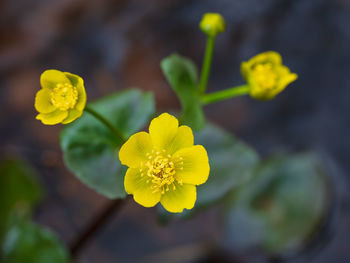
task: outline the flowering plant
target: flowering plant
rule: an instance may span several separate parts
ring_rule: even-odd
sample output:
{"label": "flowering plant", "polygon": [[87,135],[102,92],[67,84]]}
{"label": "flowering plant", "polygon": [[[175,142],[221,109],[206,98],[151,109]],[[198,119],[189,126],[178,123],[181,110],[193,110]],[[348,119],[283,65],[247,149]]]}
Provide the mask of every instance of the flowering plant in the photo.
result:
{"label": "flowering plant", "polygon": [[[305,203],[316,204],[316,198],[325,198],[325,183],[320,179],[318,158],[312,154],[302,154],[293,156],[281,155],[262,160],[255,150],[214,124],[206,121],[203,109],[206,105],[241,96],[248,95],[257,100],[272,100],[297,78],[297,74],[293,73],[284,65],[280,54],[273,51],[263,52],[241,63],[241,73],[246,83],[218,91],[208,93],[207,89],[216,37],[225,31],[226,23],[221,14],[209,13],[203,16],[199,26],[208,38],[200,75],[195,64],[189,59],[174,53],[160,62],[165,77],[181,102],[181,111],[170,114],[156,112],[152,93],[131,89],[115,93],[88,104],[83,78],[77,75],[57,70],[46,70],[40,77],[41,89],[37,92],[34,105],[39,114],[35,117],[46,125],[65,124],[60,136],[60,142],[65,163],[69,170],[86,185],[108,198],[116,200],[114,204],[121,204],[128,194],[133,196],[134,201],[144,207],[157,207],[158,217],[166,222],[176,217],[194,216],[199,212],[220,203],[225,218],[226,231],[223,240],[232,245],[242,241],[236,231],[244,224],[246,243],[250,245],[259,244],[272,254],[300,249],[301,244],[312,231],[326,209],[320,204],[305,206]],[[71,247],[73,256],[84,243],[84,238]],[[286,188],[284,182],[292,182],[295,189]],[[37,230],[35,225],[25,223],[24,227]],[[258,238],[252,232],[262,233]],[[5,257],[11,257],[14,252],[10,252]],[[13,237],[4,234],[6,240]],[[148,132],[142,130],[149,125]],[[302,231],[297,227],[303,223]]]}

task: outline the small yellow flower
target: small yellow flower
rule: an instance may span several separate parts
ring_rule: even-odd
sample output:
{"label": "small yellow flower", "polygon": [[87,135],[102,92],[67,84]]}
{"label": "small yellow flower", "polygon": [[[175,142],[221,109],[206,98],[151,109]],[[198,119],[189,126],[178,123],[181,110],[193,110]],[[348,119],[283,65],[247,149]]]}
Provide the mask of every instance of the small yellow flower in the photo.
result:
{"label": "small yellow flower", "polygon": [[205,33],[210,36],[215,37],[217,34],[225,31],[225,27],[226,27],[224,18],[219,14],[217,13],[208,13],[204,14],[200,23],[200,29]]}
{"label": "small yellow flower", "polygon": [[209,165],[207,153],[204,147],[200,145],[194,145],[194,140],[192,131],[190,127],[184,125],[179,127],[178,121],[174,116],[164,113],[152,120],[149,129],[149,133],[145,132],[140,132],[133,135],[128,140],[120,149],[119,156],[121,163],[129,167],[126,173],[124,183],[126,192],[133,195],[135,201],[145,207],[154,207],[159,201],[167,211],[175,213],[182,212],[184,208],[188,209],[192,209],[196,200],[196,186],[205,183],[209,175]]}
{"label": "small yellow flower", "polygon": [[261,100],[269,100],[274,98],[278,94],[284,90],[287,86],[289,84],[297,79],[298,75],[290,72],[289,68],[283,65],[282,64],[282,59],[280,54],[276,52],[272,51],[261,53],[255,56],[246,62],[242,62],[241,67],[241,72],[250,87],[250,93],[251,97]]}
{"label": "small yellow flower", "polygon": [[42,123],[48,125],[52,125],[60,123],[65,124],[70,123],[81,116],[85,107],[86,101],[86,94],[82,77],[66,72],[62,72],[57,70],[47,70],[41,74],[40,83],[42,89],[37,92],[35,100],[35,108],[39,113],[36,117],[36,119],[41,120]]}

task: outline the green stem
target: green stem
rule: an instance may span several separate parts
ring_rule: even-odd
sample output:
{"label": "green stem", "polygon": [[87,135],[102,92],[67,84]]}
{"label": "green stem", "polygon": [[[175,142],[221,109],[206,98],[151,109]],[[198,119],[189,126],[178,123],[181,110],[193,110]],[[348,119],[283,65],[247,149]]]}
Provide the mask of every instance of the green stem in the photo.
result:
{"label": "green stem", "polygon": [[227,99],[245,95],[249,93],[250,87],[247,85],[239,85],[241,86],[237,86],[220,91],[202,95],[201,97],[201,101],[203,105],[207,105],[213,103]]}
{"label": "green stem", "polygon": [[97,119],[102,123],[117,137],[123,142],[127,141],[126,140],[120,131],[106,119],[100,114],[90,107],[91,106],[86,105],[84,111],[88,112],[89,113]]}
{"label": "green stem", "polygon": [[214,48],[215,38],[214,36],[208,36],[205,53],[202,68],[199,87],[199,92],[200,94],[204,94],[205,93],[209,77],[212,58]]}

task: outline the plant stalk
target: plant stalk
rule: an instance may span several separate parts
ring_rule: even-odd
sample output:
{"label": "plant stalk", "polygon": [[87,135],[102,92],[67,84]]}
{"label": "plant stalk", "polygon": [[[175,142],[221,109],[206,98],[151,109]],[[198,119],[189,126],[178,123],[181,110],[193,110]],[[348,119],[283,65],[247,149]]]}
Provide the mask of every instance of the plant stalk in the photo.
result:
{"label": "plant stalk", "polygon": [[206,90],[209,77],[212,60],[213,53],[215,41],[215,37],[213,36],[208,36],[207,41],[205,53],[202,67],[200,79],[199,88],[199,92],[200,94],[204,94]]}
{"label": "plant stalk", "polygon": [[79,252],[86,244],[90,239],[94,237],[100,228],[104,226],[111,217],[114,214],[121,208],[125,201],[125,199],[116,199],[118,200],[108,201],[110,202],[101,213],[96,216],[91,222],[82,232],[72,243],[70,247],[71,255],[74,260],[77,256]]}
{"label": "plant stalk", "polygon": [[90,107],[91,106],[86,105],[84,110],[93,116],[106,126],[111,132],[123,142],[127,141],[126,140],[120,131],[105,118],[100,114]]}
{"label": "plant stalk", "polygon": [[201,99],[202,105],[206,105],[228,99],[240,96],[247,95],[249,92],[250,88],[247,84],[243,85],[237,86],[220,91],[215,92],[202,95],[201,94]]}

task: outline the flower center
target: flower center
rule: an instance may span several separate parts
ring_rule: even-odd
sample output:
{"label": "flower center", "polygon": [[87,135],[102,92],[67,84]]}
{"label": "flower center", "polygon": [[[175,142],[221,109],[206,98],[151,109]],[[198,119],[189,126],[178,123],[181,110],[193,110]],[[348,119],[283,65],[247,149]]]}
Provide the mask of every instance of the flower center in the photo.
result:
{"label": "flower center", "polygon": [[177,169],[183,170],[182,164],[183,166],[182,157],[174,158],[170,155],[166,155],[166,150],[160,151],[152,150],[152,152],[146,154],[149,160],[145,163],[141,163],[141,169],[140,167],[141,176],[147,175],[149,178],[146,183],[152,183],[151,187],[153,190],[153,194],[160,191],[162,195],[163,194],[170,189],[169,186],[172,186],[172,190],[176,190],[175,182],[176,180],[179,184],[183,184],[181,180],[176,179],[175,175]]}
{"label": "flower center", "polygon": [[73,108],[77,102],[78,96],[77,88],[68,83],[60,83],[56,85],[56,86],[51,92],[51,103],[57,108],[63,111]]}
{"label": "flower center", "polygon": [[265,89],[271,89],[275,87],[277,82],[277,75],[272,66],[271,63],[267,63],[263,64],[257,64],[253,69],[253,74],[255,79],[259,85],[260,86]]}

